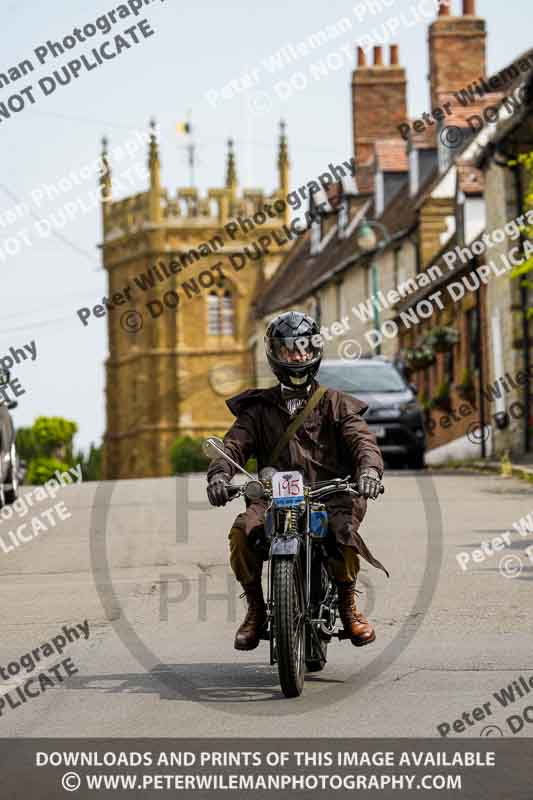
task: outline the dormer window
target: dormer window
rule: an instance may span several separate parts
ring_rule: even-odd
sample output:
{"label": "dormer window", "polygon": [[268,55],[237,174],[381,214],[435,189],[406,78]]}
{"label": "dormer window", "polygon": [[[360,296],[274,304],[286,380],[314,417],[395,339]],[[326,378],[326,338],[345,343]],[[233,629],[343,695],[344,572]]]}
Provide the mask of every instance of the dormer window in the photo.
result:
{"label": "dormer window", "polygon": [[402,188],[408,176],[408,161],[406,151],[406,143],[402,138],[377,139],[374,145],[375,196],[376,216],[380,216],[389,203]]}
{"label": "dormer window", "polygon": [[314,219],[311,225],[310,244],[310,254],[313,256],[320,254],[320,249],[322,229],[322,223],[320,219]]}
{"label": "dormer window", "polygon": [[310,231],[310,254],[314,256],[319,254],[321,249],[321,243],[323,230],[320,209],[320,203],[327,200],[325,193],[321,190],[310,193],[309,202],[309,211],[312,216],[312,221]]}
{"label": "dormer window", "polygon": [[377,171],[375,178],[375,193],[376,215],[378,217],[382,214],[384,209],[385,203],[385,198],[384,175],[382,171]]}
{"label": "dormer window", "polygon": [[339,238],[345,238],[348,224],[349,220],[348,207],[348,198],[344,197],[339,207],[337,217],[337,222],[338,234]]}
{"label": "dormer window", "polygon": [[409,172],[410,192],[410,196],[412,197],[417,194],[420,184],[418,151],[413,146],[409,152]]}

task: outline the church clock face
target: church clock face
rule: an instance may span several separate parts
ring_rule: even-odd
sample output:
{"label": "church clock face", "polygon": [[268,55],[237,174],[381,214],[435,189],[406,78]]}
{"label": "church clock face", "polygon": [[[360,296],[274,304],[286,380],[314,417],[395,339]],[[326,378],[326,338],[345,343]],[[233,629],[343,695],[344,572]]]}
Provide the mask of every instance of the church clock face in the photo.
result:
{"label": "church clock face", "polygon": [[230,364],[220,365],[211,367],[209,371],[209,383],[212,389],[218,394],[224,396],[230,396],[237,393],[244,388],[244,377],[239,366]]}

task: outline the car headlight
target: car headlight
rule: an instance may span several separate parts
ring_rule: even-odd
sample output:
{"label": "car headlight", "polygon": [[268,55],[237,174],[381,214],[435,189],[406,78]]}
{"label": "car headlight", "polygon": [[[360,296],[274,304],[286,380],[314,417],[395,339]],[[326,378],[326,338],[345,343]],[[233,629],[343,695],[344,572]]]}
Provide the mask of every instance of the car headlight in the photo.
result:
{"label": "car headlight", "polygon": [[415,412],[419,410],[419,406],[417,400],[413,399],[408,401],[404,403],[399,404],[398,408],[404,413],[411,413]]}

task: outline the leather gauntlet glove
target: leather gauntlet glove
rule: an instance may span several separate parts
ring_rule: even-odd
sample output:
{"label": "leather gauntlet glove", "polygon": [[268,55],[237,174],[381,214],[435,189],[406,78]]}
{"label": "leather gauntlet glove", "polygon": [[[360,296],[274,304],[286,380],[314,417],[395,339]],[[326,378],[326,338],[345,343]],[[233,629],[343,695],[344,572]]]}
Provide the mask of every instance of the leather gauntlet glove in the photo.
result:
{"label": "leather gauntlet glove", "polygon": [[228,485],[229,477],[224,473],[218,473],[212,478],[207,487],[207,494],[210,504],[214,506],[223,506],[230,500]]}
{"label": "leather gauntlet glove", "polygon": [[375,499],[379,496],[381,485],[378,471],[374,468],[368,466],[361,471],[357,487],[361,495],[367,499]]}

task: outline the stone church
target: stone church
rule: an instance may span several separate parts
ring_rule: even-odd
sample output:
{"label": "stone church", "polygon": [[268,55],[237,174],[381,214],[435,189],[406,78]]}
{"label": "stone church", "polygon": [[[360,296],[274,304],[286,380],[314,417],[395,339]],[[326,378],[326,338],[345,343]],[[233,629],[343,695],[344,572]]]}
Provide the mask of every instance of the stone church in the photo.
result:
{"label": "stone church", "polygon": [[[257,242],[258,237],[279,232],[288,221],[287,203],[282,213],[272,216],[262,212],[289,192],[289,162],[284,123],[281,127],[277,162],[278,186],[269,196],[259,189],[239,189],[233,141],[229,140],[225,184],[202,195],[194,187],[182,188],[173,195],[161,186],[159,146],[153,122],[148,155],[150,182],[147,191],[119,200],[112,199],[112,168],[104,139],[102,159],[105,166],[101,180],[103,224],[102,261],[108,276],[108,293],[110,300],[129,286],[128,303],[112,308],[107,315],[109,352],[106,362],[106,432],[104,437],[103,478],[110,479],[171,475],[170,448],[178,435],[204,436],[225,431],[233,419],[224,402],[229,395],[254,385],[254,328],[251,312],[253,300],[291,246],[279,236],[279,244],[244,261],[242,251]],[[151,272],[153,279],[153,287],[145,277]]]}

